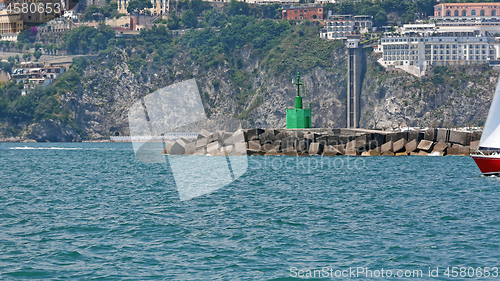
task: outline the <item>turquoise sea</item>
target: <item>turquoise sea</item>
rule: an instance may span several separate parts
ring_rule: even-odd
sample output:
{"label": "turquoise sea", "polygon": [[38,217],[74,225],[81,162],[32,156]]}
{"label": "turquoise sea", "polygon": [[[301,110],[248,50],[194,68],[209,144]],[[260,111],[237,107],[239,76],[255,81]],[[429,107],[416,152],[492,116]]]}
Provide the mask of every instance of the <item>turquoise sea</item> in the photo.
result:
{"label": "turquoise sea", "polygon": [[[457,280],[464,271],[472,279],[494,280],[494,268],[500,266],[500,178],[481,176],[471,157],[444,157],[248,157],[248,169],[240,178],[212,193],[184,201],[180,201],[171,167],[167,164],[147,164],[136,161],[131,143],[38,143],[34,144],[0,143],[0,280],[50,279],[57,280],[296,280],[313,273],[318,274],[314,280],[351,279],[368,280],[370,276],[363,275],[353,276],[350,271],[363,268],[375,275],[391,269],[392,277],[378,275],[380,279]],[[405,273],[422,270],[423,277],[395,278],[396,273]],[[444,276],[447,267],[457,274],[457,278]],[[429,276],[429,270],[437,269],[438,277]],[[193,170],[212,169],[206,165],[201,165]],[[206,181],[218,181],[216,173]]]}

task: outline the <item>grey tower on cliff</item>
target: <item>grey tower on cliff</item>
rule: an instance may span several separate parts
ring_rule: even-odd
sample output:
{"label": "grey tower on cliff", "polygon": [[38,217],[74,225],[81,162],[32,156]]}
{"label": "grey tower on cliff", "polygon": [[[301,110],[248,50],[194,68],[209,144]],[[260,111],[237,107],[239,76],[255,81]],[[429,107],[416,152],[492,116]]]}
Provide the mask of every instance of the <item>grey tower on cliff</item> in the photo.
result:
{"label": "grey tower on cliff", "polygon": [[348,54],[347,71],[348,69],[347,82],[347,128],[359,128],[360,110],[360,96],[362,83],[363,53],[363,48],[359,46],[359,38],[347,38],[347,50]]}

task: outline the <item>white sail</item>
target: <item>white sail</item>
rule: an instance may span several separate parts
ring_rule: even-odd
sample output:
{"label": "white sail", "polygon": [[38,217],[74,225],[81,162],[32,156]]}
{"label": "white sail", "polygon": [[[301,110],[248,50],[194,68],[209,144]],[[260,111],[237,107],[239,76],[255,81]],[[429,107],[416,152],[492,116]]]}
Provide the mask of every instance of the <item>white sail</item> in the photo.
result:
{"label": "white sail", "polygon": [[499,78],[495,92],[489,111],[487,118],[479,145],[481,148],[485,148],[500,149],[500,78]]}

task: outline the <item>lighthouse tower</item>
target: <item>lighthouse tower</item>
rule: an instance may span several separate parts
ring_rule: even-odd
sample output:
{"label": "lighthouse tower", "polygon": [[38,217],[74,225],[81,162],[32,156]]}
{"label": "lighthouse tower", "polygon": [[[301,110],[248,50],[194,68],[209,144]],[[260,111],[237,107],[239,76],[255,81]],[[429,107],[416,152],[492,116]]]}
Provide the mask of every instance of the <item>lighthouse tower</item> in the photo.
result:
{"label": "lighthouse tower", "polygon": [[299,73],[297,73],[297,82],[293,84],[297,86],[297,95],[295,98],[295,109],[286,109],[286,128],[288,129],[307,128],[311,128],[311,108],[305,110],[303,107],[302,97],[300,95],[300,88],[303,84],[301,82]]}

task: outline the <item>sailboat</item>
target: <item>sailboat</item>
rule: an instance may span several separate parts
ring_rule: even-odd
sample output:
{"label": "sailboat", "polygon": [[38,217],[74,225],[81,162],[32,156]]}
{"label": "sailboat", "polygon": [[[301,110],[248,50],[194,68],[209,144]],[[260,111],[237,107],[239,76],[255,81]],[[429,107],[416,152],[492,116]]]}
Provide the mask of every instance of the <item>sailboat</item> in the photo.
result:
{"label": "sailboat", "polygon": [[479,144],[479,148],[471,156],[474,160],[481,171],[485,175],[496,175],[500,174],[500,80],[499,78],[497,85],[487,118]]}

